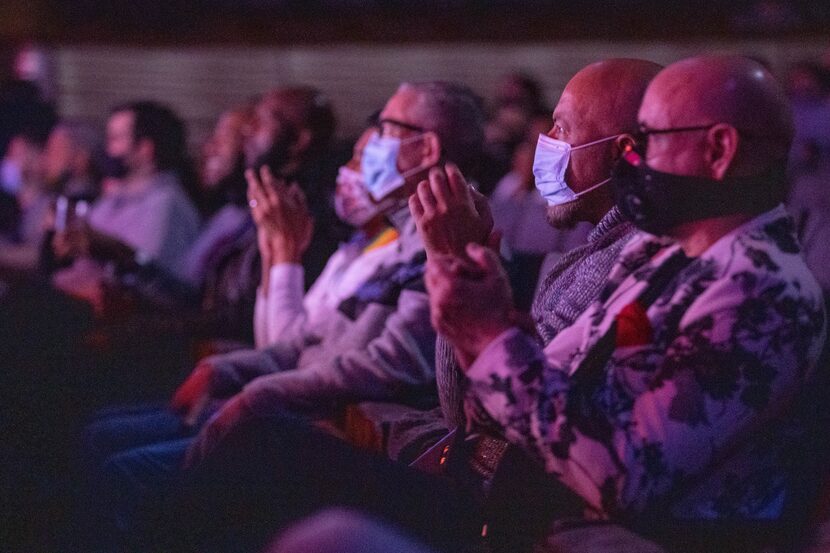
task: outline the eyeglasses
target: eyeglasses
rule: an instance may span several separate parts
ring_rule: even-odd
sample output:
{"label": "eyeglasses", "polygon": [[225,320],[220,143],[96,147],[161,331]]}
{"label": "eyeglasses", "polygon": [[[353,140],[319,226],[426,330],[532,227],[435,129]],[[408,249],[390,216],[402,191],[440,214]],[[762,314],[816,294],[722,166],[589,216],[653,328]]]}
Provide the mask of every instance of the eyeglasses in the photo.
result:
{"label": "eyeglasses", "polygon": [[648,143],[648,137],[652,135],[678,133],[700,131],[707,131],[714,127],[717,123],[693,126],[679,127],[660,129],[652,129],[640,123],[638,131],[634,135],[635,143],[635,148],[641,156],[645,156]]}
{"label": "eyeglasses", "polygon": [[377,121],[376,125],[379,133],[382,136],[387,133],[384,132],[388,124],[389,125],[415,132],[422,133],[427,131],[423,127],[397,120],[393,119],[385,118]]}

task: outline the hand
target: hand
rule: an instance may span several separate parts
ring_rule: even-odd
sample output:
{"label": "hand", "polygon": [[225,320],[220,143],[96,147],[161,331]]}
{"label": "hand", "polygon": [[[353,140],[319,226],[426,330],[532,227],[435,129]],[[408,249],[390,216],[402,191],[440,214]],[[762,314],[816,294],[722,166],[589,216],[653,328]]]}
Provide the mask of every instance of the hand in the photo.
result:
{"label": "hand", "polygon": [[194,426],[209,403],[211,396],[211,382],[213,374],[213,367],[205,362],[196,367],[185,381],[176,391],[171,401],[171,409],[181,415],[186,426]]}
{"label": "hand", "polygon": [[193,467],[203,460],[216,446],[219,442],[241,423],[253,415],[244,400],[244,392],[235,396],[224,405],[204,426],[188,449],[184,464],[186,468]]}
{"label": "hand", "polygon": [[477,244],[468,244],[465,257],[449,255],[434,256],[427,261],[425,280],[429,295],[431,318],[434,328],[451,342],[456,349],[462,367],[467,367],[498,335],[515,325],[516,316],[509,283],[496,254],[491,250]]}
{"label": "hand", "polygon": [[55,233],[52,239],[52,248],[56,257],[60,259],[83,257],[89,256],[90,252],[90,230],[88,226],[84,225],[74,225],[64,231]]}
{"label": "hand", "polygon": [[300,263],[303,255],[310,245],[314,227],[314,222],[309,212],[304,194],[296,183],[288,186],[274,178],[267,166],[263,166],[258,177],[255,171],[249,169],[245,174],[248,184],[248,198],[254,220],[263,237],[260,241],[260,248],[267,247],[271,264],[288,263]]}
{"label": "hand", "polygon": [[448,163],[445,169],[434,167],[429,171],[429,180],[419,183],[417,190],[409,199],[409,205],[417,227],[423,239],[428,256],[447,254],[464,257],[467,244],[471,243],[492,245],[497,239],[493,233],[493,220],[487,199],[467,184],[463,176],[455,165]]}

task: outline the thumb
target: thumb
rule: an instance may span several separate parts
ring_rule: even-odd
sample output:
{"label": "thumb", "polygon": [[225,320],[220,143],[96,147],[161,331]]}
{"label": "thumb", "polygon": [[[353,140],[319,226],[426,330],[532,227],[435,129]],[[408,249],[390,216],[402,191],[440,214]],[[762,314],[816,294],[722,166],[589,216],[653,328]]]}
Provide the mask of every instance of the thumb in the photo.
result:
{"label": "thumb", "polygon": [[501,244],[503,237],[503,231],[500,229],[494,229],[488,237],[486,242],[486,246],[495,252],[501,252]]}
{"label": "thumb", "polygon": [[467,244],[466,251],[468,256],[478,267],[489,273],[497,271],[500,265],[499,259],[496,253],[487,247],[472,242]]}

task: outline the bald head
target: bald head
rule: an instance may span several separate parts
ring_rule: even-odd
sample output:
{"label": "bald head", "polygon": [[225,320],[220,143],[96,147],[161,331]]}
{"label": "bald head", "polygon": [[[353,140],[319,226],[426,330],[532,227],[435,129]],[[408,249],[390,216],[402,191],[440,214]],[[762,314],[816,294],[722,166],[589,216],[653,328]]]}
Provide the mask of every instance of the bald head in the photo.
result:
{"label": "bald head", "polygon": [[582,124],[600,133],[613,134],[624,132],[633,132],[637,130],[637,113],[645,92],[650,82],[661,71],[662,66],[646,60],[618,58],[600,61],[583,68],[569,81],[562,95],[562,100],[578,105],[583,119]]}
{"label": "bald head", "polygon": [[656,76],[646,92],[640,116],[642,122],[651,128],[669,128],[724,123],[737,130],[737,145],[735,155],[728,172],[734,176],[755,175],[777,168],[784,168],[793,136],[793,125],[791,111],[783,88],[761,64],[747,58],[735,56],[701,56],[680,61],[669,66]]}
{"label": "bald head", "polygon": [[[632,143],[631,135],[637,131],[637,112],[650,80],[662,69],[659,65],[645,60],[629,59],[609,59],[592,64],[579,71],[567,84],[553,113],[553,126],[548,134],[552,138],[577,146],[608,137],[618,138],[573,152],[565,177],[569,187],[578,193],[608,179],[627,142]],[[547,207],[548,220],[553,226],[566,227],[581,221],[598,222],[613,206],[612,194],[608,187],[600,187],[568,203]]]}

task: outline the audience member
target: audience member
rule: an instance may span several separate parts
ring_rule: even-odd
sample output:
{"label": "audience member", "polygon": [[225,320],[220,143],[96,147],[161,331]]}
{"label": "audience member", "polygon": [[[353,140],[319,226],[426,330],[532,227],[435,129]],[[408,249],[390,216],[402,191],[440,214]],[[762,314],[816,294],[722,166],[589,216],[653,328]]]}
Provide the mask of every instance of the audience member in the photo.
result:
{"label": "audience member", "polygon": [[76,123],[62,122],[53,129],[41,150],[33,143],[27,144],[23,137],[14,138],[10,144],[8,161],[19,168],[23,183],[18,199],[22,214],[16,241],[3,241],[0,251],[0,267],[31,275],[37,267],[52,208],[58,195],[64,195],[75,200],[92,200],[97,189],[97,176],[94,158],[99,146],[94,129]]}
{"label": "audience member", "polygon": [[540,134],[545,134],[550,128],[550,115],[546,114],[535,118],[530,125],[526,139],[515,148],[510,171],[499,182],[491,195],[491,206],[495,227],[502,231],[502,242],[514,253],[543,255],[549,253],[562,254],[584,243],[592,227],[589,223],[578,223],[574,229],[554,229],[548,223],[545,215],[547,203],[536,189],[533,171],[533,166],[536,143]]}
{"label": "audience member", "polygon": [[[377,130],[368,138],[360,161],[365,193],[356,196],[371,216],[383,214],[394,227],[394,233],[380,233],[365,253],[352,259],[354,281],[346,283],[353,291],[339,300],[334,296],[314,317],[300,305],[302,273],[298,262],[310,240],[310,217],[299,187],[281,184],[264,168],[261,182],[252,171],[248,173],[250,203],[259,227],[263,258],[270,261],[260,298],[275,312],[266,314],[266,341],[271,335],[280,339],[262,351],[239,353],[201,363],[174,398],[174,406],[191,422],[198,422],[209,400],[232,397],[208,422],[190,451],[192,460],[204,455],[224,434],[243,421],[267,413],[288,410],[314,417],[329,416],[347,401],[375,399],[419,402],[434,396],[434,333],[430,324],[420,277],[425,257],[405,200],[430,168],[449,159],[466,167],[474,163],[480,150],[482,117],[478,99],[466,88],[446,82],[403,84],[381,112]],[[111,456],[103,470],[125,503],[140,501],[147,491],[164,487],[186,452],[186,443],[181,441],[129,450]],[[144,482],[126,494],[122,486],[138,478]],[[356,190],[344,182],[340,189],[344,195]],[[371,272],[357,266],[357,262],[375,267]],[[371,250],[379,246],[385,251],[375,256]],[[340,213],[348,214],[345,200]],[[329,263],[343,263],[335,258]]]}
{"label": "audience member", "polygon": [[[226,500],[240,506],[246,515],[264,508],[274,515],[251,522],[251,532],[241,537],[245,543],[255,543],[288,519],[324,505],[339,502],[365,509],[403,525],[430,543],[443,545],[473,542],[482,528],[482,480],[475,467],[492,472],[493,453],[500,459],[504,446],[492,443],[472,452],[469,461],[453,454],[452,480],[432,479],[414,470],[370,457],[326,441],[323,447],[318,434],[296,428],[267,430],[274,421],[253,421],[240,427],[198,471],[183,503],[190,507],[200,504],[188,528],[200,532],[209,525],[211,537],[238,535],[234,529],[243,519],[215,512]],[[610,60],[587,67],[571,80],[555,112],[555,122],[567,121],[569,134],[559,136],[578,145],[607,136],[613,137],[592,151],[575,152],[572,163],[563,162],[559,185],[572,187],[576,194],[588,189],[611,174],[614,159],[619,159],[636,128],[636,114],[644,89],[660,66],[639,60]],[[599,224],[586,245],[566,257],[546,281],[546,294],[541,295],[539,328],[549,336],[566,327],[598,296],[614,260],[634,230],[614,207],[610,189],[599,187],[569,203],[547,207],[552,220],[562,225],[585,219]],[[466,187],[457,169],[449,168],[446,175],[433,169],[430,186],[423,182],[410,203],[432,256],[448,251],[461,252],[468,241],[484,241],[493,226],[487,219],[486,201]],[[424,446],[422,436],[464,423],[458,412],[459,393],[452,367],[452,350],[444,346],[445,353],[438,357],[439,368],[449,374],[439,381],[439,391],[447,412],[447,423],[436,410],[414,420],[415,431],[402,438]],[[281,459],[278,466],[264,478],[254,465],[243,469],[229,462],[241,454],[230,449],[257,447],[267,456],[303,443],[303,457]],[[391,443],[387,444],[394,457],[410,460],[416,455],[399,449],[413,450],[412,444]],[[515,502],[516,520],[534,515],[520,502]],[[448,515],[444,507],[436,510],[436,504],[459,505],[465,512]],[[227,481],[215,498],[206,482]],[[316,452],[328,460],[325,470],[308,457]],[[388,490],[393,497],[375,497],[362,490]],[[248,479],[262,483],[261,493],[246,486]],[[297,484],[297,489],[282,488],[284,478]],[[259,435],[264,441],[256,446],[245,441]],[[328,489],[321,489],[316,480],[332,482]],[[443,467],[438,454],[431,470]],[[406,498],[393,491],[403,487],[407,490]],[[440,501],[435,499],[435,487],[442,488]]]}
{"label": "audience member", "polygon": [[185,130],[177,116],[167,108],[153,102],[137,102],[117,107],[113,110],[107,124],[106,149],[109,158],[108,169],[112,184],[91,207],[87,220],[80,220],[63,232],[56,233],[53,242],[57,257],[75,259],[73,266],[55,273],[53,282],[58,289],[87,301],[99,308],[103,308],[103,287],[107,278],[106,263],[114,263],[119,267],[131,267],[152,261],[169,270],[174,270],[181,256],[195,239],[199,226],[198,214],[182,189],[176,170],[185,156]]}
{"label": "audience member", "polygon": [[802,477],[797,468],[803,459],[805,421],[796,415],[799,399],[807,394],[826,331],[823,294],[802,259],[791,219],[780,204],[785,192],[784,172],[792,138],[791,113],[782,89],[760,65],[743,58],[701,57],[678,62],[663,70],[650,84],[639,112],[641,129],[637,150],[627,153],[615,172],[614,185],[621,210],[643,231],[627,245],[598,301],[542,350],[535,338],[514,325],[507,286],[494,254],[475,244],[467,248],[468,257],[430,257],[427,276],[434,325],[461,353],[467,380],[465,407],[471,429],[499,434],[521,447],[584,501],[586,513],[627,523],[691,550],[750,550],[770,544],[764,523],[779,521],[784,531],[793,521],[784,519],[789,498],[804,498],[794,487]]}

